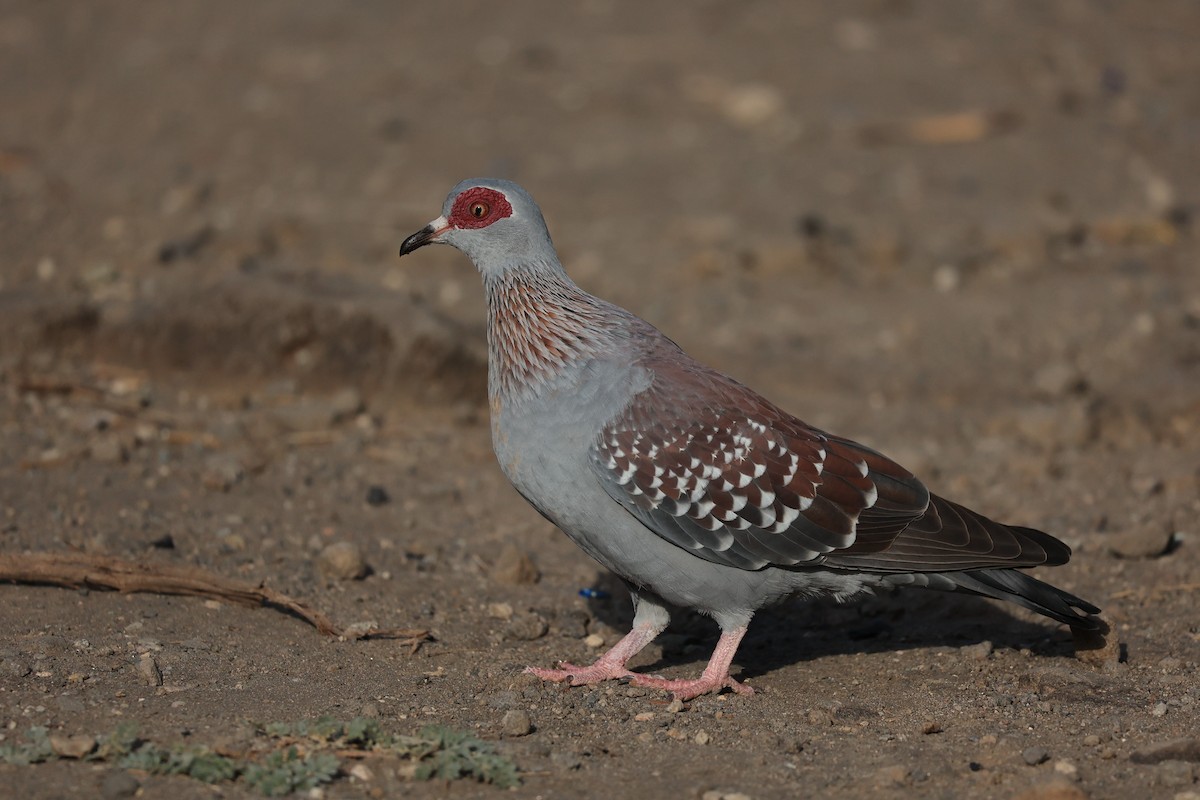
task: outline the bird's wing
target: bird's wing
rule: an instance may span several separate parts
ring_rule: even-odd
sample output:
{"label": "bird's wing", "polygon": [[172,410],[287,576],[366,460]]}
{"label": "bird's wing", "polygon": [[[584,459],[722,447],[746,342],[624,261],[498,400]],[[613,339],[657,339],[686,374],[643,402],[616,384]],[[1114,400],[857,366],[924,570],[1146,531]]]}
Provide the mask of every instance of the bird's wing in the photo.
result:
{"label": "bird's wing", "polygon": [[608,494],[657,535],[709,561],[751,570],[771,565],[785,567],[809,564],[887,572],[967,569],[991,566],[1027,566],[1065,561],[1070,550],[1042,532],[1001,525],[932,495],[914,475],[883,455],[847,439],[831,436],[798,420],[735,381],[693,362],[674,359],[651,365],[655,378],[597,437],[590,452],[593,469]]}

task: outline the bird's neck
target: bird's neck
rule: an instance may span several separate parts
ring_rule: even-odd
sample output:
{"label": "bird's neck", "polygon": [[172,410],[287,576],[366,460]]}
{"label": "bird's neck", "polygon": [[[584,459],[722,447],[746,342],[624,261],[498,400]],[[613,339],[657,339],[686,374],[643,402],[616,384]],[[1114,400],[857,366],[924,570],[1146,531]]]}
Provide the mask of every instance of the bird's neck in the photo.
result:
{"label": "bird's neck", "polygon": [[486,277],[485,285],[488,310],[489,392],[494,402],[523,397],[557,380],[571,367],[600,353],[614,334],[612,307],[580,289],[558,266],[553,268],[510,268],[500,275]]}

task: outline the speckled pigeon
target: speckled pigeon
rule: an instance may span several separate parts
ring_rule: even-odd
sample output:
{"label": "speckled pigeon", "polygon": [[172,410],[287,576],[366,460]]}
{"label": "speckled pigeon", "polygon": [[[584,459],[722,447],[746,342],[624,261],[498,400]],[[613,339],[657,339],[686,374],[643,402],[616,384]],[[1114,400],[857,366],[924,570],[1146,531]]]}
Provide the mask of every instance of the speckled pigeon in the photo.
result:
{"label": "speckled pigeon", "polygon": [[[933,494],[910,472],[875,450],[809,426],[736,381],[695,361],[648,322],[579,288],[563,271],[538,205],[522,187],[504,180],[474,179],[457,184],[445,201],[441,216],[402,242],[401,257],[431,243],[450,244],[469,256],[483,277],[488,308],[489,384],[493,446],[504,473],[529,503],[629,586],[636,610],[631,632],[592,665],[528,669],[543,679],[581,685],[621,678],[686,699],[727,687],[742,694],[752,690],[729,675],[731,660],[756,610],[792,595],[847,597],[876,587],[913,586],[975,594],[1013,602],[1076,628],[1096,629],[1096,606],[1015,569],[1068,562],[1070,548],[1039,530],[1003,525]],[[673,680],[628,671],[627,662],[665,629],[672,607],[695,609],[716,619],[722,634],[701,678]]]}

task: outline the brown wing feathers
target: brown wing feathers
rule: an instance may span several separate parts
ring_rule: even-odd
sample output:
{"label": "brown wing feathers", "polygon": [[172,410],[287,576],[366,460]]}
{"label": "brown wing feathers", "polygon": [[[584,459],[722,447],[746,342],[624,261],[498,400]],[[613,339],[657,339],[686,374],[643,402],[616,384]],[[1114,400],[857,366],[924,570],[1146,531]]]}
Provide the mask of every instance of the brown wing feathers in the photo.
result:
{"label": "brown wing feathers", "polygon": [[741,385],[698,365],[674,365],[669,396],[653,385],[602,432],[592,451],[593,465],[607,491],[659,535],[706,559],[747,569],[811,564],[886,572],[941,571],[1064,563],[1070,550],[1055,538],[1031,529],[1004,526],[930,493],[918,479],[890,459],[857,443],[824,434],[780,410]]}

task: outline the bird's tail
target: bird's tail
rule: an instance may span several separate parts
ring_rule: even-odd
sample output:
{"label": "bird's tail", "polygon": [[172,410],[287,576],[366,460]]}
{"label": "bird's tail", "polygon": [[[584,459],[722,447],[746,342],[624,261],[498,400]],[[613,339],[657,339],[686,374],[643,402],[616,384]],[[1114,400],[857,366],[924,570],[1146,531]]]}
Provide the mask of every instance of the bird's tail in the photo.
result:
{"label": "bird's tail", "polygon": [[1099,613],[1100,609],[1084,600],[1056,587],[1036,579],[1016,569],[998,568],[962,571],[889,576],[884,580],[899,585],[915,585],[947,591],[961,591],[1014,603],[1080,630],[1096,630],[1100,628],[1100,620],[1090,615]]}

